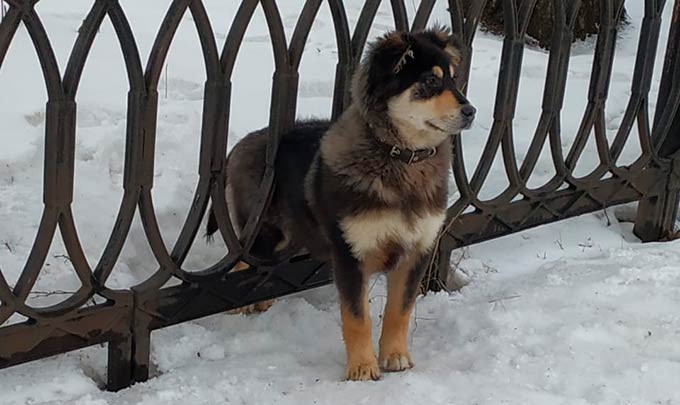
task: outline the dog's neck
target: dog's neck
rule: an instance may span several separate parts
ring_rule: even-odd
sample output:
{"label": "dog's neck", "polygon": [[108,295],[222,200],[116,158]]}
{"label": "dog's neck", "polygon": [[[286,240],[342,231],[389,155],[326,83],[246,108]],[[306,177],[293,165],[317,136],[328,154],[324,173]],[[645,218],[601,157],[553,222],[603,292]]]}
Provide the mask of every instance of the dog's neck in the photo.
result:
{"label": "dog's neck", "polygon": [[367,119],[366,126],[368,133],[372,135],[378,146],[386,152],[391,158],[410,165],[426,160],[436,155],[442,142],[431,145],[420,145],[414,146],[405,142],[403,137],[400,136],[399,129],[389,122],[372,122]]}

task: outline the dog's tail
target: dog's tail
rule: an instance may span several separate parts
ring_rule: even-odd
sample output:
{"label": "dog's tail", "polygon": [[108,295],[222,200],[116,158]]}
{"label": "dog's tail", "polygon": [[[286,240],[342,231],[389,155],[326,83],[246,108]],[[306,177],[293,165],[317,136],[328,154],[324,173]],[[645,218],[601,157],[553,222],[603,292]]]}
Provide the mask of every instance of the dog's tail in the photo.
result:
{"label": "dog's tail", "polygon": [[215,232],[217,232],[219,228],[214,210],[211,203],[209,208],[208,219],[206,229],[205,237],[208,243],[212,242]]}
{"label": "dog's tail", "polygon": [[[214,234],[219,230],[219,226],[217,220],[212,201],[211,201],[210,205],[208,209],[208,221],[207,221],[205,237],[207,242],[210,243],[213,241]],[[230,164],[229,163],[229,156],[227,156],[226,165]],[[226,188],[227,181],[225,177],[224,182]]]}

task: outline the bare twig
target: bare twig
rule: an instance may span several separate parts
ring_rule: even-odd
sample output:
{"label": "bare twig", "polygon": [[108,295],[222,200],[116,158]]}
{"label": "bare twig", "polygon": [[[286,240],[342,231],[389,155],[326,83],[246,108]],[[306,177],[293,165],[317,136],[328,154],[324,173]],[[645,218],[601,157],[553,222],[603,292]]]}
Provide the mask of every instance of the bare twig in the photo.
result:
{"label": "bare twig", "polygon": [[453,265],[453,267],[457,269],[460,265],[463,260],[467,258],[469,258],[469,247],[464,247],[461,251],[461,253],[458,257],[456,261]]}
{"label": "bare twig", "polygon": [[375,277],[369,289],[368,294],[369,296],[375,286],[378,280],[378,277]]}
{"label": "bare twig", "polygon": [[387,295],[383,294],[378,294],[380,295],[375,295],[369,298],[369,303],[373,301],[374,299],[378,298],[387,299]]}
{"label": "bare twig", "polygon": [[[425,284],[429,285],[432,281],[432,273],[434,269],[435,261],[438,255],[438,248],[440,244],[442,238],[444,234],[448,232],[453,225],[458,219],[462,214],[463,212],[461,211],[448,222],[444,228],[438,235],[435,244],[433,245],[437,250],[432,253],[428,264],[427,271],[427,278]],[[443,291],[450,292],[447,286],[440,280],[436,280],[438,287],[442,289]],[[428,291],[424,291],[425,294]]]}
{"label": "bare twig", "polygon": [[588,237],[586,241],[578,244],[578,246],[582,248],[582,252],[583,252],[588,248],[592,248],[593,246],[591,237]]}
{"label": "bare twig", "polygon": [[413,340],[415,336],[416,332],[418,328],[418,320],[419,318],[417,314],[418,309],[417,300],[414,306],[414,314],[413,325],[413,329],[410,335],[410,344],[412,347],[413,343]]}
{"label": "bare twig", "polygon": [[508,300],[519,298],[522,296],[520,295],[511,295],[513,296],[502,297],[490,300],[488,303],[495,303]]}
{"label": "bare twig", "polygon": [[680,239],[680,231],[667,231],[662,237],[659,241],[666,242],[673,241],[679,239]]}
{"label": "bare twig", "polygon": [[53,256],[55,258],[60,258],[64,259],[65,264],[66,263],[71,261],[70,257],[64,254],[58,254]]}
{"label": "bare twig", "polygon": [[559,239],[555,240],[555,242],[559,247],[562,250],[564,250],[563,242],[562,241],[562,236],[560,232],[559,237]]}
{"label": "bare twig", "polygon": [[10,242],[4,242],[4,245],[9,252],[12,253],[13,253],[13,250],[10,244],[8,243]]}
{"label": "bare twig", "polygon": [[449,262],[448,272],[447,276],[445,289],[448,291],[459,291],[469,283],[469,275],[466,274],[463,279],[456,277],[456,274],[461,272],[461,265],[462,261],[470,257],[469,254],[469,247],[465,247],[460,250],[460,254],[456,256],[453,260]]}
{"label": "bare twig", "polygon": [[435,321],[439,319],[439,318],[422,317],[414,317],[414,320],[420,320],[431,321]]}
{"label": "bare twig", "polygon": [[504,302],[508,300],[515,299],[521,297],[520,295],[517,295],[513,296],[503,297],[495,299],[489,301],[490,304],[492,304],[492,310],[495,310],[496,306],[499,305],[503,308],[503,310],[507,311],[507,309],[505,306]]}
{"label": "bare twig", "polygon": [[33,291],[28,294],[31,295],[37,298],[42,298],[57,295],[71,295],[75,294],[75,291],[56,290],[52,291]]}
{"label": "bare twig", "polygon": [[498,273],[498,269],[489,265],[485,263],[482,263],[485,273]]}

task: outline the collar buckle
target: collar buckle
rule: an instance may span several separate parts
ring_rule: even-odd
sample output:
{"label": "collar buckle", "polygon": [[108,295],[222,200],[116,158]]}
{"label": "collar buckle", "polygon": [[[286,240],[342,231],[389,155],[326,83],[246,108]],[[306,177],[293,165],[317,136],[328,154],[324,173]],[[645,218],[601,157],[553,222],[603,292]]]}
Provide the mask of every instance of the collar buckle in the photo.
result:
{"label": "collar buckle", "polygon": [[401,155],[401,151],[400,148],[395,145],[391,148],[390,153],[389,153],[391,157],[395,158]]}
{"label": "collar buckle", "polygon": [[416,151],[410,151],[410,155],[408,160],[406,163],[409,165],[413,164],[415,162],[419,161],[418,155]]}
{"label": "collar buckle", "polygon": [[395,145],[392,145],[389,150],[389,156],[392,158],[397,159],[409,165],[425,160],[437,154],[438,151],[436,147],[432,147],[425,149],[414,150],[408,149],[403,149]]}

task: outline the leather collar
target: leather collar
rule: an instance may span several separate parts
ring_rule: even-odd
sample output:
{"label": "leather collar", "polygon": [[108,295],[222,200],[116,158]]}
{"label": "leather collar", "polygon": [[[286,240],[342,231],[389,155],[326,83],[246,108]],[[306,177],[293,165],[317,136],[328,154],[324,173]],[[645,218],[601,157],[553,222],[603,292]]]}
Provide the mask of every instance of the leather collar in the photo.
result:
{"label": "leather collar", "polygon": [[[373,133],[375,141],[380,145],[391,158],[402,162],[408,165],[411,165],[428,159],[436,155],[438,151],[438,147],[433,147],[422,149],[417,149],[403,148],[389,143],[382,139],[374,127],[367,122],[367,129]],[[398,134],[394,134],[396,130],[390,127],[383,129],[393,134],[393,136],[398,138]]]}
{"label": "leather collar", "polygon": [[398,160],[410,165],[426,160],[436,155],[437,151],[438,151],[436,147],[433,147],[425,149],[420,149],[414,150],[406,148],[401,148],[397,146],[393,146],[385,145],[388,149],[389,156],[394,159]]}

